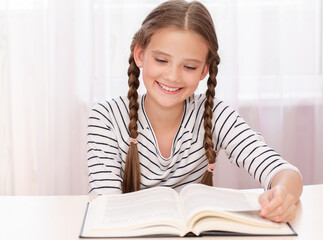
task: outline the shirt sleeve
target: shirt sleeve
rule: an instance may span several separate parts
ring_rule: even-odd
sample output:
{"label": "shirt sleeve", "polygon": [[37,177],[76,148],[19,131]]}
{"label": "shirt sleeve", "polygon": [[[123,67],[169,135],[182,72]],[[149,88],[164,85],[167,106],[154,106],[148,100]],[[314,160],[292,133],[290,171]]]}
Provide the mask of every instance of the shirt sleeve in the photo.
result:
{"label": "shirt sleeve", "polygon": [[118,143],[116,137],[114,130],[113,122],[111,119],[108,107],[103,104],[97,104],[91,111],[88,121],[87,142],[87,154],[89,185],[89,194],[104,194],[121,193],[121,182],[122,184],[121,169],[122,161],[119,155]]}
{"label": "shirt sleeve", "polygon": [[219,119],[219,122],[222,122],[220,135],[218,139],[221,143],[220,147],[224,149],[231,163],[235,164],[239,167],[244,169],[255,179],[261,183],[265,190],[269,189],[273,178],[278,172],[285,169],[289,169],[297,171],[300,174],[299,170],[281,157],[277,152],[266,144],[261,134],[252,130],[244,120],[240,117],[236,111],[227,107],[222,115],[223,120]]}

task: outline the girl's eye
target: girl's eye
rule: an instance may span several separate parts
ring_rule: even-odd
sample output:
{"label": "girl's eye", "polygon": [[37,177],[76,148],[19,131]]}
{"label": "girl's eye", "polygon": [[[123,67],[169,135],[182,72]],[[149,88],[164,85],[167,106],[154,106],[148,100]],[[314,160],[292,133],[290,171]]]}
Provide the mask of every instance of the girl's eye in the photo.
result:
{"label": "girl's eye", "polygon": [[191,70],[196,70],[196,67],[186,66],[185,67],[186,69]]}
{"label": "girl's eye", "polygon": [[167,61],[162,59],[155,58],[155,61],[161,63],[167,63]]}

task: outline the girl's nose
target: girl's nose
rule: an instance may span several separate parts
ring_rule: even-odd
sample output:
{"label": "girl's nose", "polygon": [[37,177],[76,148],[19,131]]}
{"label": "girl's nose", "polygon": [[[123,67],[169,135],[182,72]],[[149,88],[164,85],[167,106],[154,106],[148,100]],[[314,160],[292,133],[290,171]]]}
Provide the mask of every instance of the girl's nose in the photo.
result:
{"label": "girl's nose", "polygon": [[165,79],[166,79],[171,82],[179,82],[180,80],[180,71],[178,67],[176,66],[169,66],[166,71],[165,74]]}

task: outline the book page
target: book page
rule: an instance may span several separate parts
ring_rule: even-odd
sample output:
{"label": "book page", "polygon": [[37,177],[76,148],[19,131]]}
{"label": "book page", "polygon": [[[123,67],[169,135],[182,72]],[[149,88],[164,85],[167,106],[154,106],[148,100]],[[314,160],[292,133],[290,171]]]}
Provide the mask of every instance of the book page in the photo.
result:
{"label": "book page", "polygon": [[187,222],[194,215],[199,212],[208,211],[227,211],[234,212],[251,211],[255,211],[260,210],[261,206],[258,202],[258,193],[253,192],[249,191],[237,190],[221,188],[212,187],[201,184],[191,184],[181,190],[180,196],[182,203],[184,214],[184,216]]}
{"label": "book page", "polygon": [[[245,234],[273,235],[293,235],[295,234],[289,226],[285,223],[275,223],[275,227],[264,227],[262,226],[245,224],[238,221],[234,221],[223,218],[211,217],[206,217],[197,221],[194,225],[192,232],[198,235],[203,232],[211,230],[214,231],[223,231],[240,233]],[[259,216],[255,215],[254,217],[258,218]],[[249,213],[244,212],[247,214]]]}
{"label": "book page", "polygon": [[161,187],[157,187],[131,193],[114,195],[102,195],[95,199],[90,204],[89,211],[92,212],[93,216],[89,218],[91,222],[91,229],[110,229],[114,231],[121,229],[125,231],[149,225],[168,224],[186,228],[184,219],[180,204],[180,201],[177,192],[169,188]]}

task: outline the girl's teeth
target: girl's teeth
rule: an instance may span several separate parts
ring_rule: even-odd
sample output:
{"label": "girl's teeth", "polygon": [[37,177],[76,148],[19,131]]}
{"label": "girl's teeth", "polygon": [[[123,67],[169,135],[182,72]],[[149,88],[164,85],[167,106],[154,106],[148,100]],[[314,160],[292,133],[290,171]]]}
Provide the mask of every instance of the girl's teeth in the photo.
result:
{"label": "girl's teeth", "polygon": [[163,85],[159,83],[158,83],[162,88],[168,91],[172,91],[171,92],[179,90],[181,88],[170,88]]}

